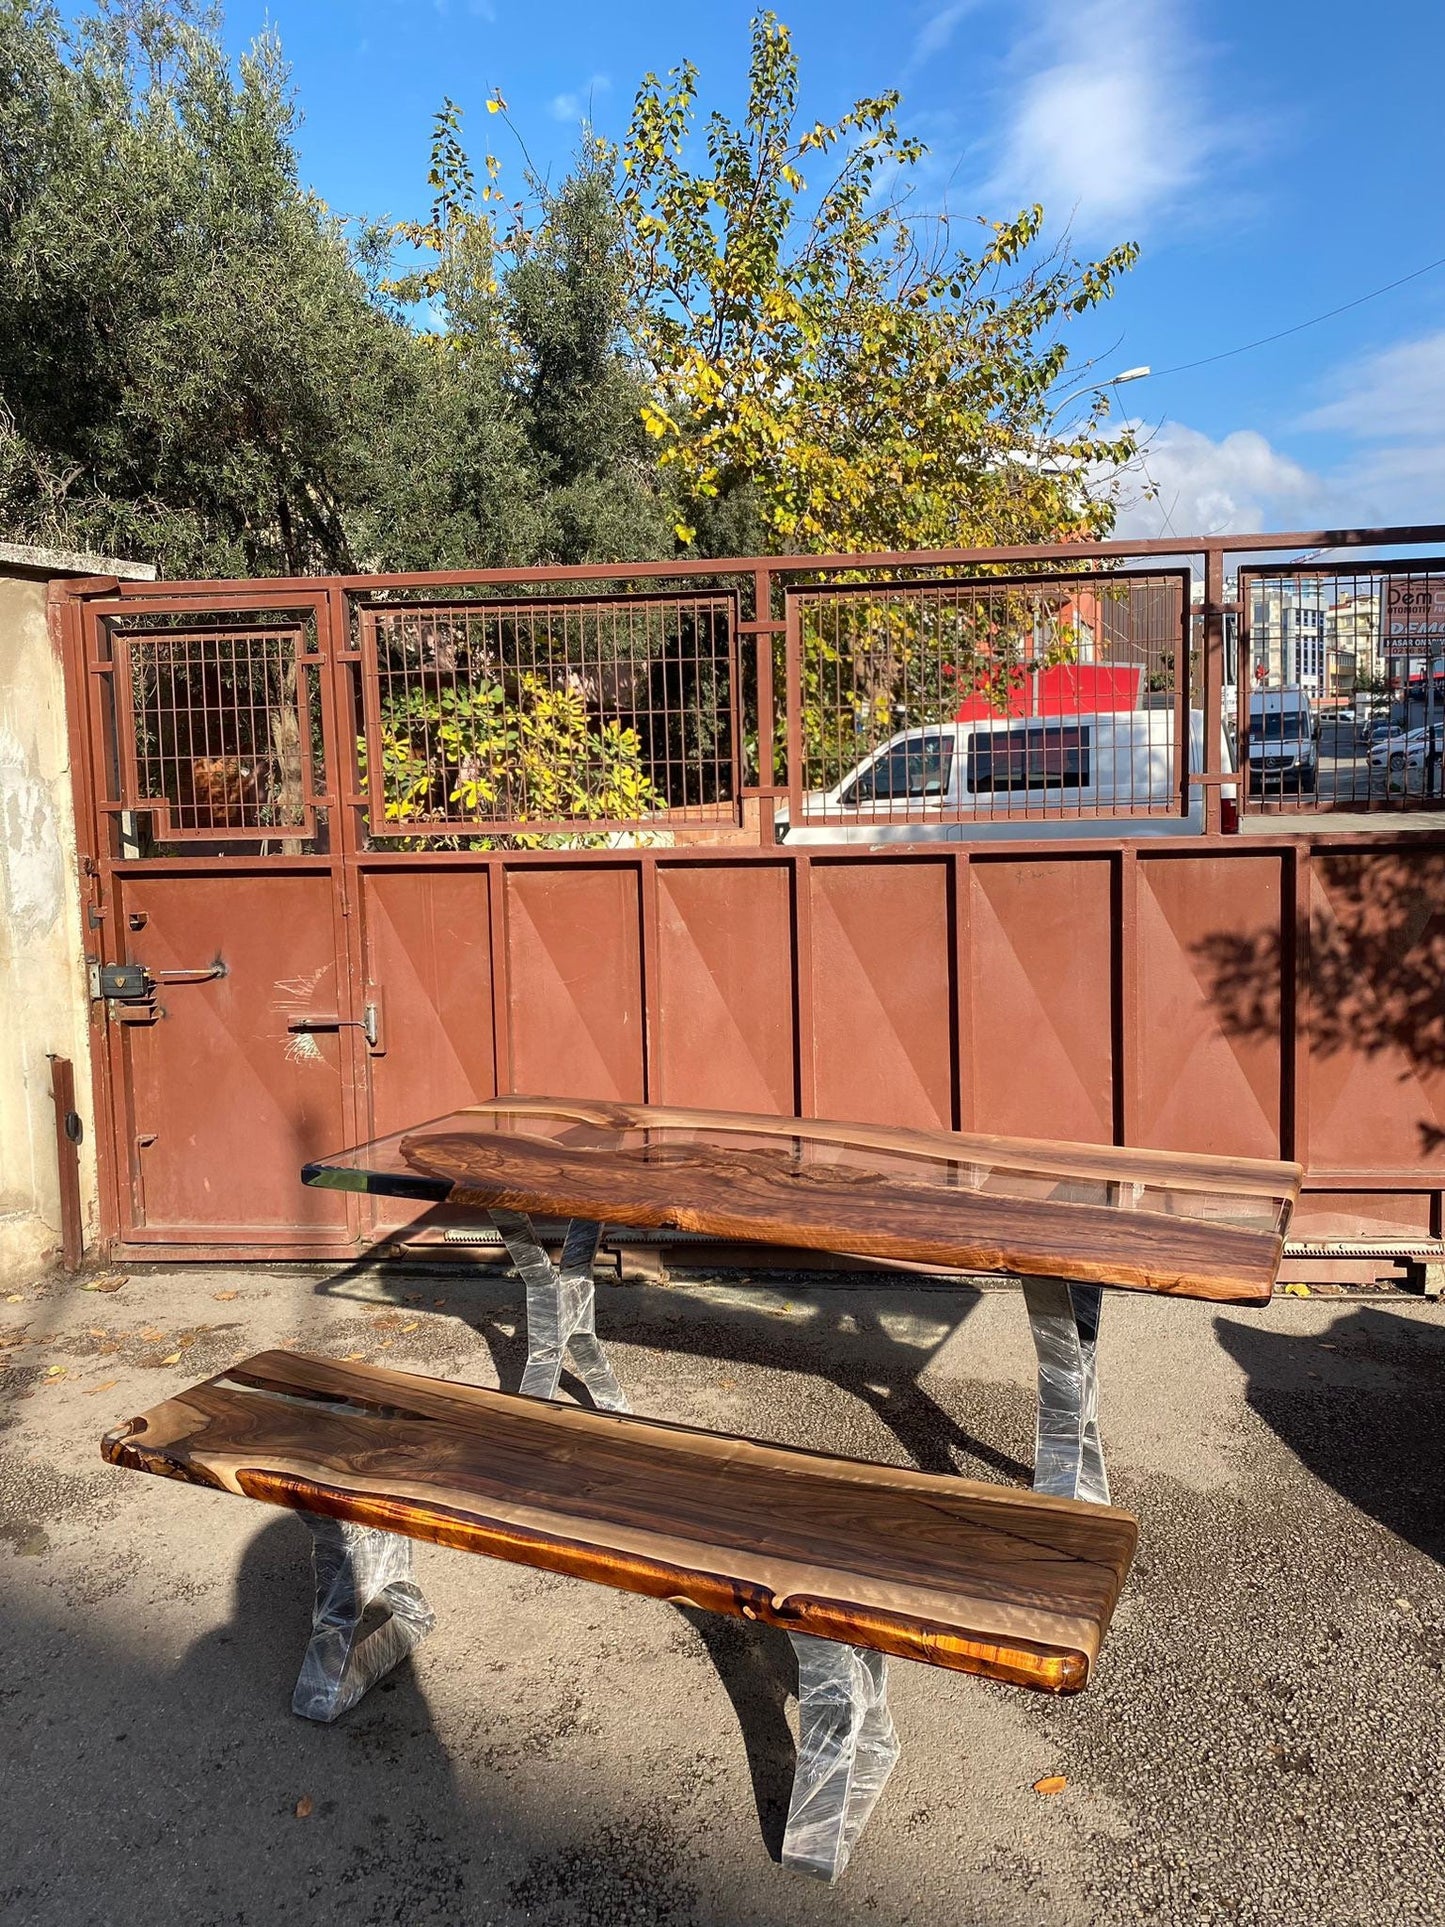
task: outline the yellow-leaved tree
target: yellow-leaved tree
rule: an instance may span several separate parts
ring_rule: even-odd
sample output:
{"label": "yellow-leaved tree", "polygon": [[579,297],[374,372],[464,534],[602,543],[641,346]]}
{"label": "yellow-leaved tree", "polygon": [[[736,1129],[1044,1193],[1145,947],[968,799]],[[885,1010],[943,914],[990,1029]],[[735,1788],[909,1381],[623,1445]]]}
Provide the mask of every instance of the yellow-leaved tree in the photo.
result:
{"label": "yellow-leaved tree", "polygon": [[1007,220],[971,222],[977,251],[956,244],[954,222],[915,214],[910,186],[927,149],[899,131],[897,92],[862,99],[831,124],[800,116],[798,63],[787,28],[766,12],[753,20],[749,87],[741,122],[710,114],[695,158],[697,74],[690,62],[642,83],[619,157],[635,341],[652,395],[644,415],[684,503],[678,537],[718,550],[727,502],[743,499],[769,550],[841,553],[1083,538],[1107,531],[1113,512],[1106,476],[1135,452],[1126,426],[1107,433],[1108,396],[1101,385],[1081,416],[1062,421],[1051,398],[1068,363],[1067,322],[1107,299],[1138,251],[1126,243],[1091,262],[1041,247],[1042,209],[1033,205]]}

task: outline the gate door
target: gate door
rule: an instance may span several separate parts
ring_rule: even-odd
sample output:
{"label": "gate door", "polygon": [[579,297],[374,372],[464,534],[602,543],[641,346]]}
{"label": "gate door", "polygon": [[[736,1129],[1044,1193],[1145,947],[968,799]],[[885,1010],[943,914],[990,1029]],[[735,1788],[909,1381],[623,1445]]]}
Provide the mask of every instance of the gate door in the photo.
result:
{"label": "gate door", "polygon": [[300,1166],[347,1142],[358,1061],[341,867],[340,738],[336,689],[322,674],[330,639],[324,593],[242,609],[206,608],[204,591],[189,590],[183,599],[99,599],[73,610],[67,655],[84,727],[81,832],[91,891],[88,944],[95,967],[94,1038],[103,1069],[96,1122],[107,1223],[126,1245],[341,1249],[354,1229],[345,1197],[302,1187]]}
{"label": "gate door", "polygon": [[128,961],[143,965],[155,987],[148,1004],[111,1004],[109,1022],[117,1047],[119,1083],[129,1109],[124,1124],[128,1187],[122,1176],[122,1238],[143,1242],[282,1243],[332,1236],[344,1222],[344,1199],[299,1185],[301,1164],[341,1145],[344,1135],[331,881],[324,873],[120,875],[115,900]]}

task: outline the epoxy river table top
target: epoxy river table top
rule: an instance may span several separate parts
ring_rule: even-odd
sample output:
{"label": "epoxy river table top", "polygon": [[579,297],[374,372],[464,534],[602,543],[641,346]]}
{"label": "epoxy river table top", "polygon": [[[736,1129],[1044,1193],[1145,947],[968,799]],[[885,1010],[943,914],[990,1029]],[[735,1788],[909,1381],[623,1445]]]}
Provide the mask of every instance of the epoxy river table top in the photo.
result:
{"label": "epoxy river table top", "polygon": [[513,1095],[484,1102],[305,1166],[304,1181],[324,1187],[648,1228],[968,1270],[1016,1272],[1228,1302],[1261,1303],[1270,1296],[1303,1171],[1290,1163],[591,1100]]}

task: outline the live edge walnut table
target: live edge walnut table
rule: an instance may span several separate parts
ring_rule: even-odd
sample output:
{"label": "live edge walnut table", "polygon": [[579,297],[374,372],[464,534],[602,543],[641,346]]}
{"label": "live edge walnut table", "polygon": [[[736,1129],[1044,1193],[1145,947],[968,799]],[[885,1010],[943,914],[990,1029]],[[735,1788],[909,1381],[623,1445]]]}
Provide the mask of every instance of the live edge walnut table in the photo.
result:
{"label": "live edge walnut table", "polygon": [[[1098,1425],[1096,1356],[1103,1285],[1230,1303],[1260,1304],[1271,1294],[1302,1173],[1296,1164],[601,1101],[514,1095],[490,1100],[304,1167],[307,1184],[486,1210],[525,1284],[528,1346],[522,1393],[553,1399],[567,1358],[601,1410],[630,1409],[596,1334],[592,1267],[605,1225],[660,1229],[968,1272],[1018,1273],[1039,1361],[1035,1492],[1108,1504],[1109,1490]],[[569,1221],[556,1265],[537,1236],[532,1215]]]}
{"label": "live edge walnut table", "polygon": [[[297,1508],[312,1531],[317,1587],[313,1633],[292,1706],[307,1718],[333,1720],[428,1632],[433,1617],[410,1572],[415,1537],[782,1625],[798,1657],[800,1741],[782,1861],[836,1879],[897,1757],[882,1655],[890,1653],[1054,1692],[1086,1683],[1134,1549],[1136,1521],[1111,1507],[1097,1423],[1095,1359],[1103,1285],[1247,1304],[1269,1297],[1301,1174],[1293,1165],[513,1095],[306,1167],[308,1183],[475,1207],[489,1212],[525,1284],[529,1350],[522,1397],[278,1352],[251,1358],[107,1434],[102,1450],[112,1462]],[[669,1229],[958,1270],[1019,1273],[1039,1357],[1039,1409],[1033,1494],[737,1439],[632,1417],[595,1331],[592,1267],[604,1225]],[[553,1402],[568,1353],[599,1412]],[[568,1220],[558,1263],[544,1250],[531,1214]]]}

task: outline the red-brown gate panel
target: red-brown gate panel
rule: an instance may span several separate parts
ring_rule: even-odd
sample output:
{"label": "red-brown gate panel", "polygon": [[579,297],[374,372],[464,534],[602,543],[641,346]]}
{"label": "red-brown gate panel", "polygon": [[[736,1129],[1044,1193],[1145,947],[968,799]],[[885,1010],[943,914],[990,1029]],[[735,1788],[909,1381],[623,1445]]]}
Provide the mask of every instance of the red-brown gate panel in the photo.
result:
{"label": "red-brown gate panel", "polygon": [[1288,974],[1293,964],[1282,857],[1273,850],[1250,856],[1247,844],[1222,857],[1203,850],[1182,860],[1140,854],[1136,864],[1136,906],[1132,924],[1132,962],[1138,988],[1129,1097],[1129,1142],[1162,1149],[1274,1158],[1287,1154],[1282,1137],[1282,1022],[1288,1022]]}
{"label": "red-brown gate panel", "polygon": [[[327,873],[212,872],[118,875],[117,910],[128,961],[143,964],[158,980],[153,1008],[114,1006],[109,1023],[125,1105],[119,1126],[121,1236],[138,1241],[221,1244],[334,1242],[345,1228],[345,1198],[301,1186],[300,1167],[344,1142],[341,1061],[345,1034],[334,1026],[338,1013],[332,882]],[[329,1028],[296,1028],[318,1019],[332,1021]]]}
{"label": "red-brown gate panel", "polygon": [[789,865],[758,862],[736,864],[658,864],[648,880],[656,880],[655,927],[648,967],[653,979],[649,1008],[650,1096],[653,1101],[789,1115],[795,1112],[794,957]]}
{"label": "red-brown gate panel", "polygon": [[928,1129],[952,1129],[954,1104],[953,983],[948,857],[915,862],[886,857],[873,861],[857,857],[810,864],[802,884],[810,908],[811,994],[802,1000],[803,1021],[811,1024],[813,1109],[817,1115]]}
{"label": "red-brown gate panel", "polygon": [[495,1094],[498,1088],[494,1053],[489,874],[486,869],[376,869],[361,876],[366,972],[365,996],[379,1011],[378,1053],[370,1053],[370,1136],[394,1132]]}
{"label": "red-brown gate panel", "polygon": [[506,1089],[539,1093],[641,1101],[645,1095],[643,995],[641,965],[639,874],[632,866],[613,864],[589,870],[572,867],[520,868],[505,873],[506,1025]]}
{"label": "red-brown gate panel", "polygon": [[1311,1165],[1327,1170],[1367,1168],[1445,1174],[1445,854],[1435,847],[1374,852],[1366,848],[1314,855],[1309,882],[1309,976],[1299,1024],[1308,1041],[1308,1146]]}
{"label": "red-brown gate panel", "polygon": [[1110,857],[1021,858],[1010,855],[969,861],[965,977],[972,1056],[963,1067],[964,1128],[1107,1143],[1114,1140],[1114,1052],[1113,873]]}

